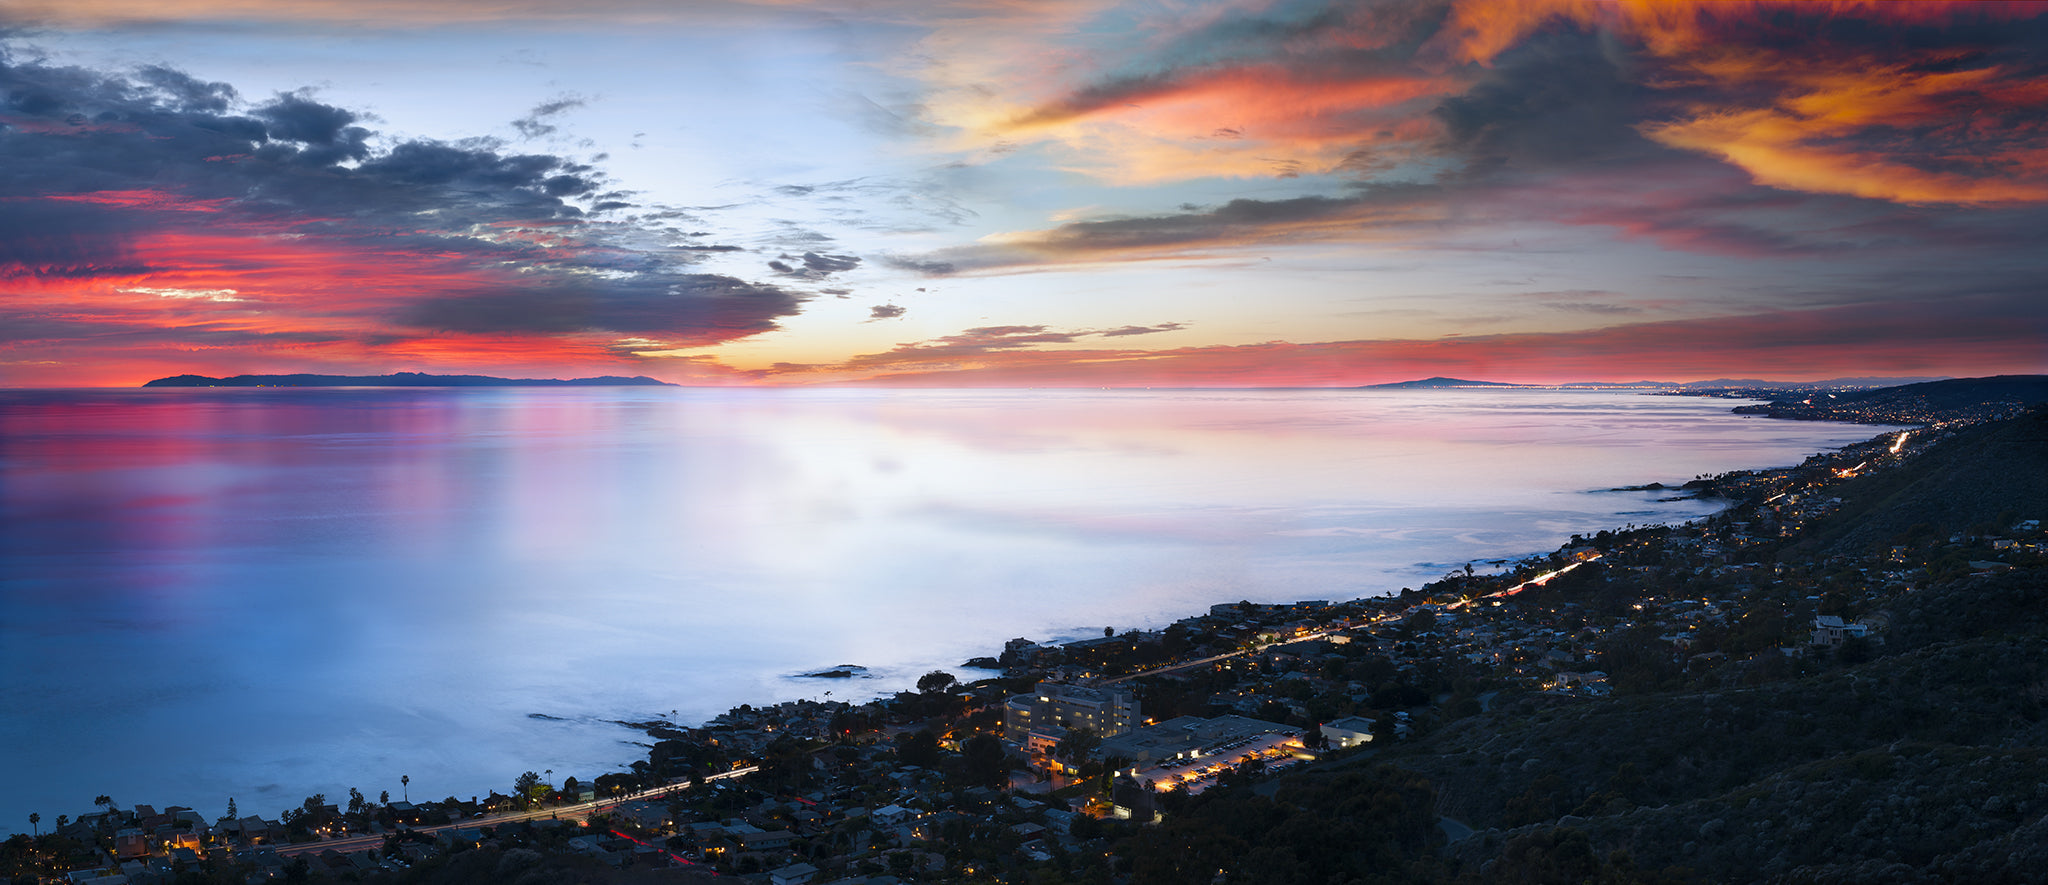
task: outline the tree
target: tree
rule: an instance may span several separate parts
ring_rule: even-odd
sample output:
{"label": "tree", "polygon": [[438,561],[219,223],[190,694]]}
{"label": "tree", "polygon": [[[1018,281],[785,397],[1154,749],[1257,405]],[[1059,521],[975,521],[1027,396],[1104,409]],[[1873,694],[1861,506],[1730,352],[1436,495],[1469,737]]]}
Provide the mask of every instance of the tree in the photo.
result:
{"label": "tree", "polygon": [[405,797],[405,801],[409,802],[409,775],[401,775],[402,793]]}
{"label": "tree", "polygon": [[1107,638],[1112,637],[1116,634],[1113,626],[1104,627],[1104,637]]}
{"label": "tree", "polygon": [[231,796],[227,804],[226,815],[228,819],[238,819],[239,816],[235,799]]}
{"label": "tree", "polygon": [[1070,730],[1055,746],[1053,750],[1054,757],[1063,761],[1077,765],[1089,760],[1101,746],[1101,739],[1097,733],[1088,728],[1076,728]]}
{"label": "tree", "polygon": [[361,813],[365,808],[367,803],[362,793],[357,789],[352,787],[349,791],[350,798],[347,809],[350,814],[354,814]]}
{"label": "tree", "polygon": [[899,760],[904,764],[928,768],[936,766],[940,757],[940,750],[936,735],[929,729],[921,729],[900,739],[897,752]]}
{"label": "tree", "polygon": [[41,817],[39,813],[31,812],[29,818],[35,836],[39,837],[39,824]]}
{"label": "tree", "polygon": [[379,805],[389,805],[389,799],[388,790],[380,791]]}
{"label": "tree", "polygon": [[94,800],[95,806],[102,806],[112,812],[114,804],[110,796],[103,794],[98,796]]}
{"label": "tree", "polygon": [[973,785],[1000,788],[1008,782],[1009,769],[1007,752],[999,739],[991,735],[980,734],[968,739],[962,746],[966,780]]}
{"label": "tree", "polygon": [[522,808],[528,807],[534,791],[541,782],[541,774],[534,772],[528,771],[521,774],[515,781],[514,796],[518,798]]}
{"label": "tree", "polygon": [[632,788],[637,783],[638,779],[635,775],[621,772],[616,772],[598,776],[594,784],[601,795],[616,795],[621,794]]}
{"label": "tree", "polygon": [[918,690],[923,693],[929,693],[946,690],[958,682],[952,674],[942,670],[934,670],[919,678],[917,685]]}

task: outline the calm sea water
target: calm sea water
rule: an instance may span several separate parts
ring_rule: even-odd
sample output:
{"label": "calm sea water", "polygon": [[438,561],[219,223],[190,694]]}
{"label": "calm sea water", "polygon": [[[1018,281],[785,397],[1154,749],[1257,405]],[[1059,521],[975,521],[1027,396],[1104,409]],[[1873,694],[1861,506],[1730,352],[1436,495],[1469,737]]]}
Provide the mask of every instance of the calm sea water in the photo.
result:
{"label": "calm sea water", "polygon": [[[505,790],[526,769],[588,779],[641,757],[640,735],[605,720],[665,716],[697,722],[739,703],[886,693],[1020,636],[1041,640],[1163,624],[1224,600],[1352,599],[1418,585],[1466,563],[1546,552],[1574,532],[1702,517],[1710,506],[1604,489],[1784,463],[1876,434],[1873,428],[1735,417],[1729,401],[1598,392],[1116,391],[331,390],[0,391],[0,756],[0,822],[91,811],[93,796],[221,814],[231,796],[245,813],[274,814],[314,792],[402,795],[401,774],[425,799]],[[869,666],[876,678],[828,683],[791,677],[844,662]]]}

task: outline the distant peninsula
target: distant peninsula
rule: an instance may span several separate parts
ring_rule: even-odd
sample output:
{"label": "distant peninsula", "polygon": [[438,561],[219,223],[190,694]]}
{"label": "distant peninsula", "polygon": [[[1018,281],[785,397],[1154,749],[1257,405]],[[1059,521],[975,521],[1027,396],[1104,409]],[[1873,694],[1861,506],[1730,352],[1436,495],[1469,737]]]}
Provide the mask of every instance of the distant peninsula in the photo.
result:
{"label": "distant peninsula", "polygon": [[1363,386],[1357,389],[1428,389],[1451,388],[1511,388],[1528,386],[1512,383],[1467,380],[1444,377],[1434,377],[1427,379],[1369,385]]}
{"label": "distant peninsula", "polygon": [[401,372],[379,376],[353,376],[310,374],[264,375],[241,375],[225,378],[215,378],[188,374],[156,379],[145,383],[142,387],[516,387],[679,386],[644,376],[606,376],[571,379],[515,379],[476,375],[435,375],[413,372]]}

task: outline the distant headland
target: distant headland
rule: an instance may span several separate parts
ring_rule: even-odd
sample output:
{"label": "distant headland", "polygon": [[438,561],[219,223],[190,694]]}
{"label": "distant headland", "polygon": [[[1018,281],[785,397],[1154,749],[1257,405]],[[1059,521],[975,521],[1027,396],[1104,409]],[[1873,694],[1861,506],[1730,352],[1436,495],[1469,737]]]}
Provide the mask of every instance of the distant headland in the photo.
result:
{"label": "distant headland", "polygon": [[264,375],[241,375],[225,378],[215,378],[188,374],[156,379],[145,383],[142,387],[499,387],[678,386],[671,383],[643,376],[605,376],[570,379],[515,379],[477,375],[435,375],[413,372],[400,372],[381,376],[353,376],[310,374]]}
{"label": "distant headland", "polygon": [[1487,387],[1491,388],[1528,386],[1513,383],[1467,380],[1439,376],[1421,380],[1365,385],[1358,389],[1423,389]]}

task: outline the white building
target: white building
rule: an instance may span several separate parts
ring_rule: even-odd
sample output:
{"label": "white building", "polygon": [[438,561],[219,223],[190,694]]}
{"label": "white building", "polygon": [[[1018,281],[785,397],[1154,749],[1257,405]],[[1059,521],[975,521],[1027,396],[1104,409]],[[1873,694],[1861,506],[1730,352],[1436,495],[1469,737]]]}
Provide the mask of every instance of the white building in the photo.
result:
{"label": "white building", "polygon": [[1818,647],[1832,647],[1840,644],[1848,638],[1861,638],[1868,635],[1868,626],[1860,623],[1846,623],[1837,615],[1823,615],[1815,617],[1812,644]]}
{"label": "white building", "polygon": [[1320,726],[1321,733],[1330,746],[1339,749],[1346,749],[1373,741],[1372,731],[1376,720],[1353,716],[1334,720]]}

